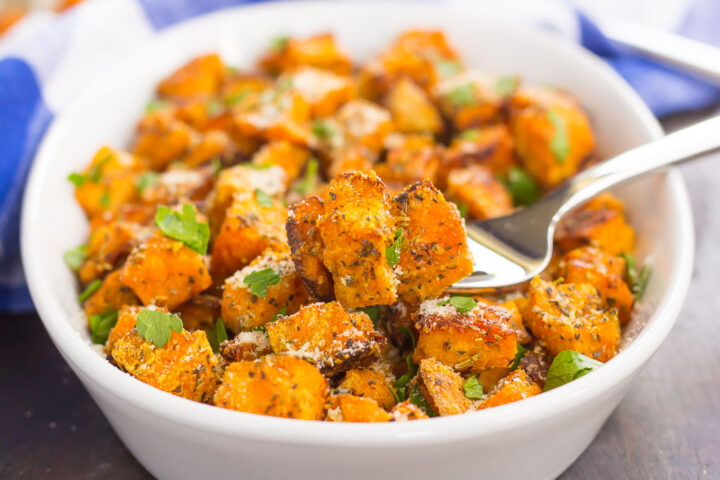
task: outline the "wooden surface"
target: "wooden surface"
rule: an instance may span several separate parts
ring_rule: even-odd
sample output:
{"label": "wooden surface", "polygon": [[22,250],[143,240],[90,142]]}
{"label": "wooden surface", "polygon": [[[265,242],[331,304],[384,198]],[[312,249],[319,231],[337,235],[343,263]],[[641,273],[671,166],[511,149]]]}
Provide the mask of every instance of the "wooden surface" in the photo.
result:
{"label": "wooden surface", "polygon": [[[594,442],[571,468],[560,477],[564,480],[589,479],[720,479],[720,155],[680,167],[689,187],[695,220],[697,241],[696,265],[688,298],[677,324],[667,340],[634,383],[630,392],[610,418]],[[37,316],[0,316],[0,405],[4,414],[0,418],[0,479],[84,478],[123,479],[151,478],[126,450],[86,392],[52,345]],[[664,123],[670,129],[700,118],[696,116],[683,116]]]}

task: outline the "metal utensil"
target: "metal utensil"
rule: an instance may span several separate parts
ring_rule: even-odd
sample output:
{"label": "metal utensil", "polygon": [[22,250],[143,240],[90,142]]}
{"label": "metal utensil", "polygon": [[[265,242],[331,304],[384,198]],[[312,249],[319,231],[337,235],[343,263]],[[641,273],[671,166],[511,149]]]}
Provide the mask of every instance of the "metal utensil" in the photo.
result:
{"label": "metal utensil", "polygon": [[469,246],[474,258],[474,273],[451,287],[449,291],[457,293],[474,293],[493,288],[506,287],[526,282],[546,268],[552,255],[555,226],[569,211],[598,194],[618,184],[669,165],[694,158],[720,148],[720,115],[675,132],[660,139],[632,149],[582,172],[548,194],[535,204],[503,217],[482,221],[468,222],[466,226]]}

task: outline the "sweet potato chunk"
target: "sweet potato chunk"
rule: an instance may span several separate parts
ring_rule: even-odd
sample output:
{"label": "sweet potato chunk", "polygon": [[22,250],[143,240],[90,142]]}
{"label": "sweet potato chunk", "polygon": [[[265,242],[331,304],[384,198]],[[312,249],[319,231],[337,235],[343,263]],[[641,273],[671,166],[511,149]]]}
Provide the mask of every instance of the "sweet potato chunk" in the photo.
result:
{"label": "sweet potato chunk", "polygon": [[112,310],[117,310],[124,305],[137,305],[139,302],[132,290],[123,284],[121,274],[121,270],[116,270],[107,275],[102,282],[100,287],[84,304],[85,313],[88,317],[95,314],[105,313]]}
{"label": "sweet potato chunk", "polygon": [[384,372],[380,369],[371,367],[367,368],[348,370],[342,380],[338,385],[339,389],[345,390],[354,395],[371,398],[377,402],[382,407],[387,410],[391,409],[395,404],[395,400],[391,390],[390,381],[388,378],[388,372]]}
{"label": "sweet potato chunk", "polygon": [[263,140],[284,140],[303,145],[307,144],[310,138],[309,122],[311,118],[311,110],[308,104],[300,94],[282,84],[278,84],[271,90],[249,97],[253,100],[233,106],[233,113],[234,125],[240,135]]}
{"label": "sweet potato chunk", "polygon": [[385,100],[385,104],[392,115],[395,125],[400,132],[409,133],[419,133],[423,132],[438,133],[442,132],[444,128],[441,116],[422,88],[406,77],[400,80],[392,86]]}
{"label": "sweet potato chunk", "polygon": [[626,271],[626,261],[623,257],[614,256],[590,246],[585,246],[568,252],[560,262],[558,274],[568,283],[588,283],[595,287],[608,307],[617,307],[621,321],[625,322],[629,321],[633,303],[633,296],[630,289],[623,279]]}
{"label": "sweet potato chunk", "polygon": [[[104,352],[109,355],[110,355],[114,346],[117,341],[125,336],[135,329],[137,315],[144,307],[137,305],[123,305],[118,312],[118,319],[114,327],[110,330],[108,338],[104,348]],[[153,307],[153,309],[167,313],[167,309],[163,307]]]}
{"label": "sweet potato chunk", "polygon": [[499,121],[507,104],[509,95],[516,82],[510,77],[499,77],[472,70],[468,70],[448,77],[436,86],[434,94],[445,116],[449,118],[456,130],[463,130]]}
{"label": "sweet potato chunk", "polygon": [[386,249],[392,244],[394,223],[390,211],[389,197],[385,186],[373,172],[367,175],[359,173],[344,174],[331,182],[324,198],[325,212],[318,221],[318,227],[324,244],[323,261],[334,280],[335,297],[345,307],[354,308],[381,304],[386,305],[394,303],[396,299],[396,281],[386,256]]}
{"label": "sweet potato chunk", "polygon": [[180,242],[166,237],[158,232],[145,242],[134,249],[128,258],[122,272],[123,283],[132,289],[145,305],[158,305],[173,309],[209,287],[213,283],[202,256]]}
{"label": "sweet potato chunk", "polygon": [[429,418],[425,412],[410,401],[410,400],[406,400],[395,405],[390,413],[393,417],[393,421],[404,421],[424,419]]}
{"label": "sweet potato chunk", "polygon": [[270,51],[260,60],[259,65],[262,69],[275,74],[292,69],[299,66],[308,66],[331,71],[341,75],[348,75],[351,71],[352,65],[349,57],[337,44],[332,34],[321,34],[302,39],[281,37],[274,40]]}
{"label": "sweet potato chunk", "polygon": [[333,114],[342,105],[353,99],[356,95],[356,89],[350,77],[338,75],[330,71],[309,67],[301,67],[291,73],[287,77],[283,77],[280,81],[286,78],[292,83],[292,88],[301,95],[308,104],[314,117],[327,117]]}
{"label": "sweet potato chunk", "polygon": [[315,366],[299,358],[288,356],[267,355],[257,360],[231,363],[226,369],[223,380],[215,396],[215,405],[223,408],[264,415],[311,420],[320,420],[324,418],[328,387],[326,380]]}
{"label": "sweet potato chunk", "polygon": [[358,422],[385,422],[389,421],[393,418],[389,413],[379,406],[377,402],[371,398],[345,394],[341,394],[330,397],[327,419],[331,421]]}
{"label": "sweet potato chunk", "polygon": [[416,349],[413,358],[417,363],[426,358],[432,358],[461,371],[476,373],[487,368],[508,366],[515,356],[517,349],[516,335],[508,323],[510,315],[506,309],[485,305],[481,303],[467,313],[461,314],[450,304],[440,306],[441,300],[427,300],[421,304],[420,309],[415,317],[415,326],[419,333]]}
{"label": "sweet potato chunk", "polygon": [[416,304],[427,298],[437,297],[449,286],[473,272],[472,258],[467,245],[463,223],[456,208],[445,200],[440,192],[426,180],[407,187],[394,201],[393,212],[397,223],[402,229],[402,243],[397,271],[399,283],[397,292],[405,302]]}
{"label": "sweet potato chunk", "polygon": [[489,169],[481,165],[473,165],[468,167],[452,170],[447,179],[447,197],[458,205],[467,205],[469,216],[481,220],[503,216],[512,212],[513,208],[512,198],[506,187],[498,181]]}
{"label": "sweet potato chunk", "polygon": [[509,130],[505,125],[493,125],[464,131],[451,142],[450,146],[441,157],[441,166],[438,177],[438,186],[445,187],[448,174],[454,169],[466,167],[473,165],[482,165],[488,167],[494,175],[505,176],[511,166],[516,163],[514,156],[514,143]]}
{"label": "sweet potato chunk", "polygon": [[217,366],[217,359],[213,353],[204,331],[172,333],[169,341],[162,347],[157,347],[154,343],[148,342],[134,330],[115,342],[111,352],[112,359],[121,369],[141,381],[154,387],[178,396],[201,402],[210,402],[219,383],[219,376],[216,372]]}
{"label": "sweet potato chunk", "polygon": [[188,202],[196,202],[204,199],[212,188],[215,177],[214,168],[209,165],[195,169],[177,168],[168,170],[158,175],[152,183],[144,187],[141,193],[141,202],[151,205],[170,205]]}
{"label": "sweet potato chunk", "polygon": [[206,294],[200,294],[175,308],[173,313],[181,318],[185,329],[190,331],[210,329],[221,314],[220,299],[214,296]]}
{"label": "sweet potato chunk", "polygon": [[401,190],[408,184],[424,180],[434,182],[438,173],[442,152],[441,148],[436,146],[432,137],[425,135],[409,135],[398,138],[399,142],[387,142],[389,148],[386,158],[386,163],[377,164],[374,169],[387,185],[398,184]]}
{"label": "sweet potato chunk", "polygon": [[137,136],[133,148],[133,153],[145,159],[153,170],[162,170],[174,160],[179,159],[187,153],[191,144],[193,132],[186,124],[173,118],[169,111],[157,111],[144,116],[137,127]]}
{"label": "sweet potato chunk", "polygon": [[218,92],[223,80],[224,72],[224,67],[222,62],[218,55],[213,54],[197,57],[178,69],[162,81],[158,86],[158,93],[164,97],[172,97],[180,99],[209,96]]}
{"label": "sweet potato chunk", "polygon": [[122,221],[111,221],[105,224],[98,224],[92,231],[87,248],[87,258],[78,273],[82,283],[86,284],[100,277],[109,271],[118,267],[130,251],[149,236],[150,230],[135,223]]}
{"label": "sweet potato chunk", "polygon": [[[307,294],[299,276],[296,272],[289,253],[266,250],[263,254],[254,259],[250,264],[226,279],[224,289],[222,304],[222,317],[227,328],[236,334],[243,330],[248,330],[263,325],[269,321],[283,308],[288,315],[297,312],[300,307],[307,299]],[[254,272],[262,271],[270,268],[279,278],[278,282],[267,287],[266,297],[262,297],[254,294],[244,280]]]}
{"label": "sweet potato chunk", "polygon": [[616,309],[606,309],[595,288],[590,283],[571,283],[558,285],[544,280],[536,276],[530,284],[529,297],[529,309],[526,321],[535,336],[545,341],[550,352],[555,355],[564,350],[573,350],[600,361],[605,362],[615,355],[620,336],[620,326]]}
{"label": "sweet potato chunk", "polygon": [[330,162],[325,171],[328,178],[333,179],[345,173],[360,172],[366,173],[373,169],[373,164],[378,160],[378,154],[362,144],[352,144],[335,149],[331,153],[329,159]]}
{"label": "sweet potato chunk", "polygon": [[249,331],[245,332],[241,332],[232,339],[221,343],[219,347],[220,353],[223,358],[230,363],[245,360],[254,360],[268,354],[272,353],[267,333],[260,331]]}
{"label": "sweet potato chunk", "polygon": [[489,408],[510,403],[524,399],[542,393],[541,387],[529,377],[523,369],[517,369],[498,383],[498,384],[485,400],[480,403],[479,408],[482,409]]}
{"label": "sweet potato chunk", "polygon": [[380,152],[384,145],[385,138],[393,129],[391,113],[383,108],[365,100],[360,99],[345,103],[328,122],[329,128],[337,135],[341,135],[344,143],[353,145],[360,144],[375,152]]}
{"label": "sweet potato chunk", "polygon": [[266,144],[254,155],[252,160],[253,164],[262,167],[275,165],[280,167],[284,170],[286,178],[286,187],[298,177],[306,163],[310,159],[311,153],[306,147],[296,145],[286,141],[273,141]]}
{"label": "sweet potato chunk", "polygon": [[379,356],[380,349],[385,342],[384,337],[375,331],[371,319],[363,312],[347,312],[337,301],[325,304],[317,303],[305,306],[293,315],[287,316],[265,325],[274,353],[290,353],[313,361],[324,374],[331,376],[339,374],[351,368],[367,365]]}
{"label": "sweet potato chunk", "polygon": [[324,205],[318,197],[311,196],[289,207],[288,219],[286,226],[288,241],[292,251],[292,257],[296,270],[300,276],[307,290],[312,297],[325,302],[332,301],[334,297],[334,289],[332,277],[322,262],[324,246],[317,224],[318,219],[324,212]]}
{"label": "sweet potato chunk", "polygon": [[419,362],[418,376],[419,388],[433,410],[441,416],[453,415],[463,413],[470,408],[471,402],[465,395],[463,389],[464,379],[451,368],[444,364],[431,358],[425,358]]}

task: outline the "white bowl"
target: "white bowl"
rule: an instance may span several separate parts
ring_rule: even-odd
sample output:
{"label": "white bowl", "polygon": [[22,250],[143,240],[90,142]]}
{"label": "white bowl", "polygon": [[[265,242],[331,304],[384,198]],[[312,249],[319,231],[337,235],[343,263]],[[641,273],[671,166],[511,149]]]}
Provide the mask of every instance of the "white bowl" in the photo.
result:
{"label": "white bowl", "polygon": [[167,30],[121,67],[98,76],[101,81],[55,120],[37,155],[27,188],[22,221],[22,255],[32,296],[51,338],[132,453],[154,475],[161,478],[295,478],[431,479],[467,477],[541,479],[557,476],[573,462],[588,445],[628,389],[630,382],[660,345],[674,323],[686,293],[693,261],[693,229],[686,189],[675,171],[639,180],[616,191],[627,203],[629,216],[639,235],[639,258],[653,264],[653,273],[644,304],[651,315],[636,339],[601,369],[556,390],[513,404],[469,414],[413,422],[378,424],[340,424],[282,419],[230,411],[185,400],[143,384],[110,365],[91,345],[82,312],[76,301],[76,281],[61,259],[62,251],[86,241],[86,221],[73,196],[67,174],[84,166],[97,148],[106,142],[117,147],[128,146],[135,124],[159,79],[194,55],[218,50],[230,64],[249,65],[274,35],[285,33],[302,35],[332,30],[355,59],[362,60],[389,43],[397,33],[410,27],[438,27],[447,32],[469,65],[497,72],[522,74],[526,79],[567,87],[590,112],[602,155],[612,155],[662,135],[658,123],[630,88],[607,66],[584,51],[539,32],[520,29],[427,5],[362,3],[298,3],[268,4],[221,11]]}

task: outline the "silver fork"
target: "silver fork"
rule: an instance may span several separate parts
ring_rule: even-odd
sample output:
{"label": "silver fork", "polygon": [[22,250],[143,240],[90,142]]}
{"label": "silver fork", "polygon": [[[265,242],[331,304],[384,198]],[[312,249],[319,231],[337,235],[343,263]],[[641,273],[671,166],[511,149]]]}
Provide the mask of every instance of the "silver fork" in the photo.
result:
{"label": "silver fork", "polygon": [[603,162],[579,174],[551,192],[535,204],[503,217],[482,221],[468,222],[466,226],[469,246],[474,258],[474,273],[452,286],[449,290],[456,293],[477,293],[488,289],[512,286],[528,281],[546,268],[552,255],[555,227],[568,212],[600,193],[616,185],[669,165],[694,158],[720,148],[720,115],[667,135],[660,139],[635,148]]}

